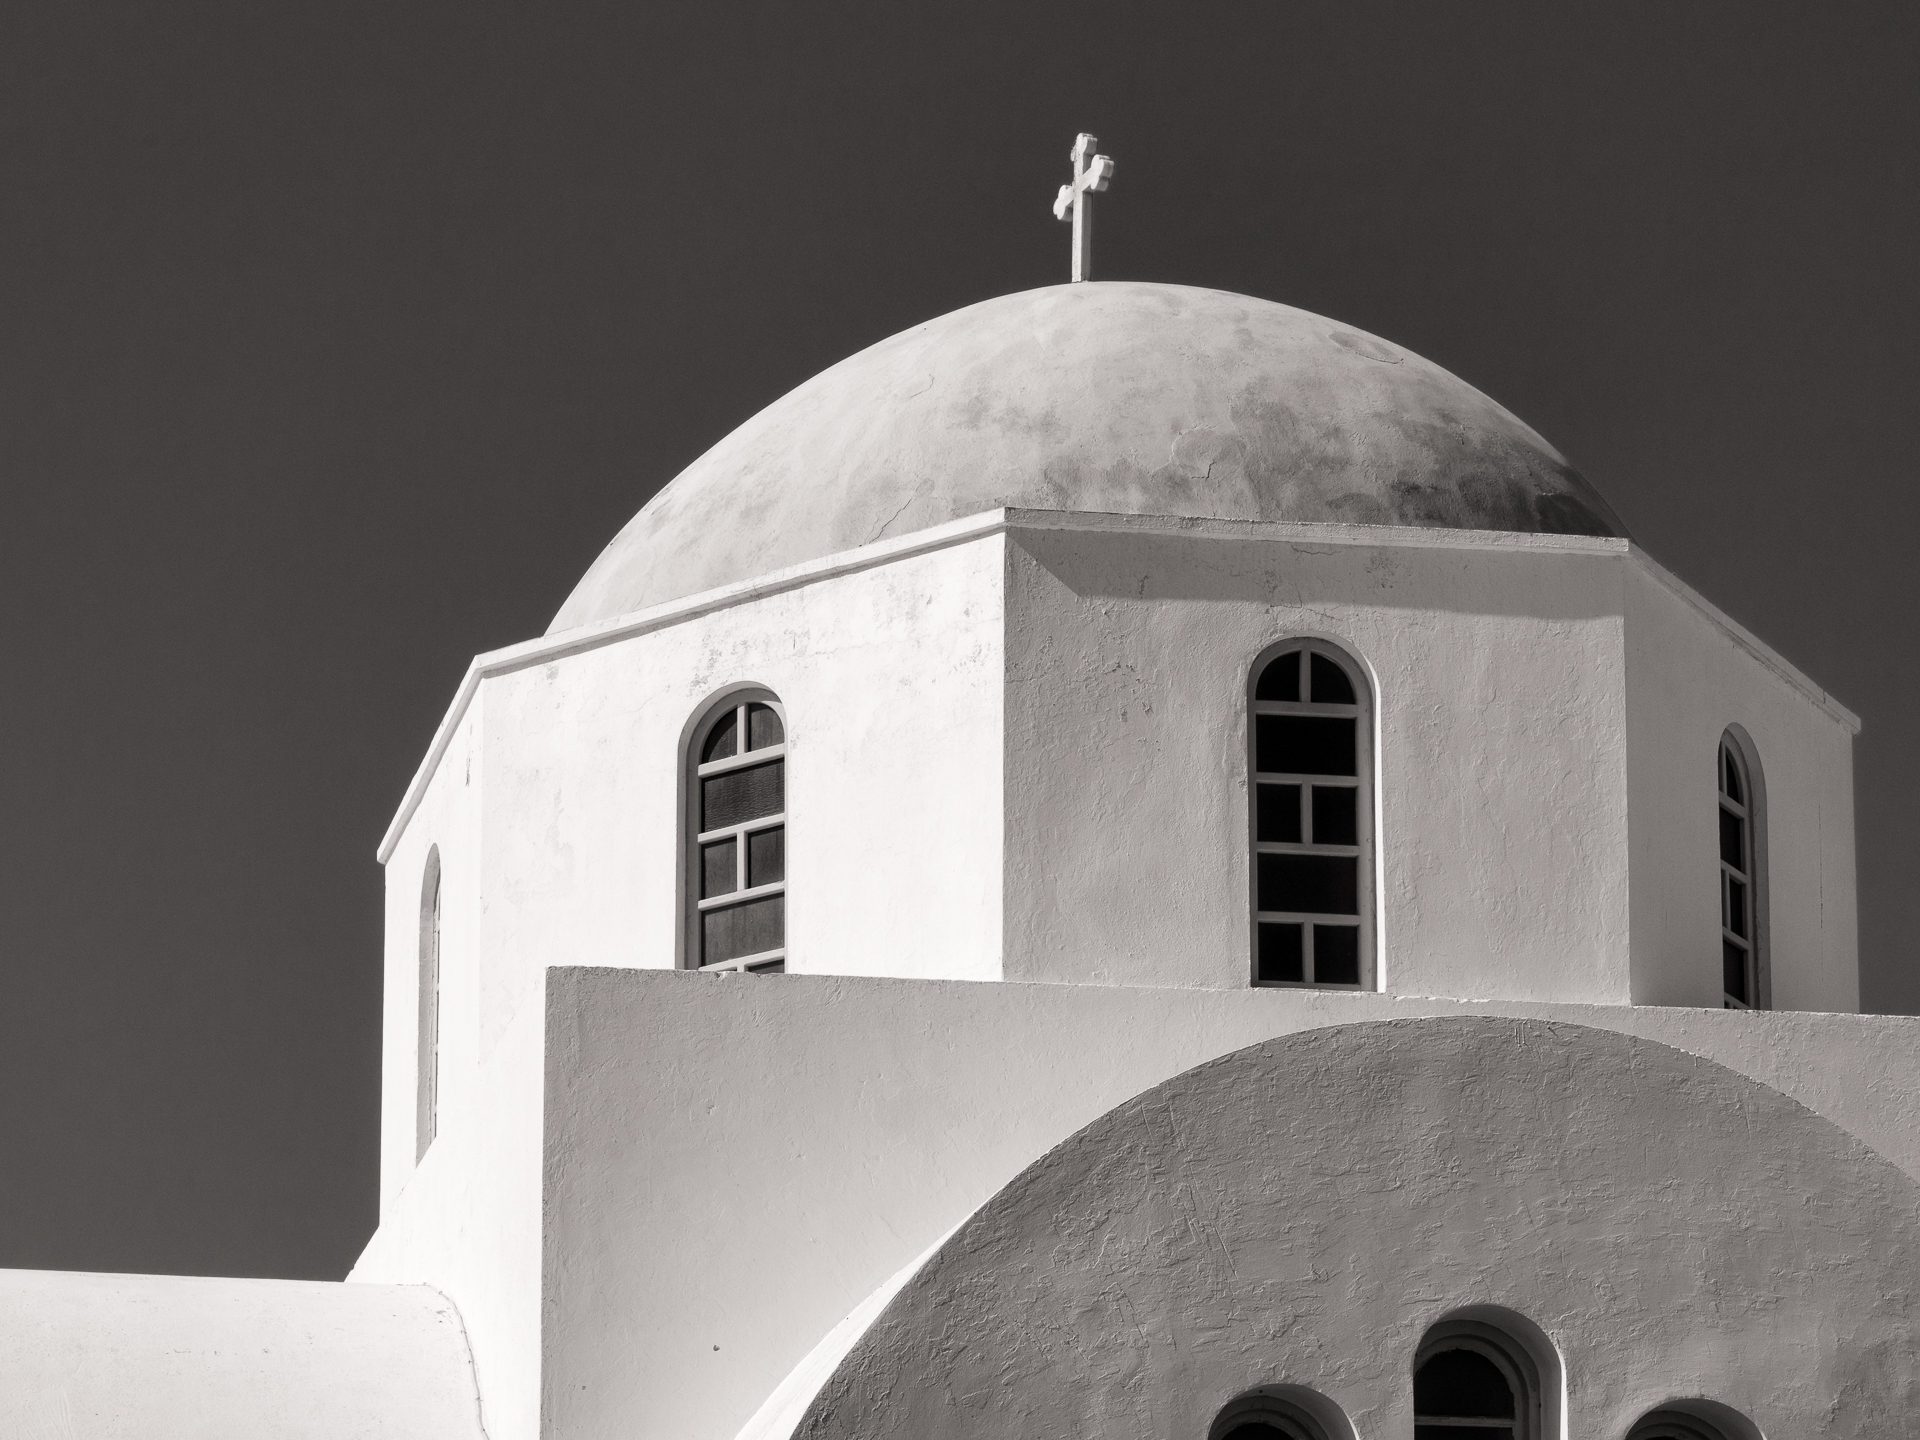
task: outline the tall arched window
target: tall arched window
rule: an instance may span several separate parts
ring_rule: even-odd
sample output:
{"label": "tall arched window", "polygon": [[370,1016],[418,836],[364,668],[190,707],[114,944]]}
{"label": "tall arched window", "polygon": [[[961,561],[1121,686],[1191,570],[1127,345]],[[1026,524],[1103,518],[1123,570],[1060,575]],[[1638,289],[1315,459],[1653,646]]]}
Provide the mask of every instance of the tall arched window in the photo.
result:
{"label": "tall arched window", "polygon": [[417,1047],[416,1164],[423,1158],[437,1131],[441,930],[441,864],[437,845],[429,849],[423,872],[419,911]]}
{"label": "tall arched window", "polygon": [[1758,858],[1763,839],[1757,769],[1735,731],[1724,732],[1718,750],[1719,897],[1722,926],[1723,1008],[1764,1008],[1768,1004],[1764,949],[1761,941],[1764,901]]}
{"label": "tall arched window", "polygon": [[1253,904],[1253,979],[1256,984],[1361,988],[1373,985],[1372,816],[1369,691],[1359,666],[1339,649],[1318,640],[1293,640],[1272,647],[1254,666],[1251,682],[1251,759],[1250,814]]}
{"label": "tall arched window", "polygon": [[684,962],[689,968],[725,972],[779,972],[785,969],[785,770],[786,744],[784,714],[777,697],[763,690],[731,693],[703,716],[692,732],[688,756],[685,878],[687,896]]}
{"label": "tall arched window", "polygon": [[1539,1367],[1525,1347],[1490,1324],[1458,1320],[1439,1324],[1429,1332],[1418,1355],[1414,1375],[1415,1440],[1543,1440]]}

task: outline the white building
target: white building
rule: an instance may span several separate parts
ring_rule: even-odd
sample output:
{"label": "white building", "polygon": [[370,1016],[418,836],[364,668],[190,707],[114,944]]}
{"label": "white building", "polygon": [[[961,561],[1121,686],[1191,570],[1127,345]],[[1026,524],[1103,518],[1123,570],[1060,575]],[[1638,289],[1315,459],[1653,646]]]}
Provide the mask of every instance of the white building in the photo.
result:
{"label": "white building", "polygon": [[7,1274],[0,1417],[68,1414],[73,1435],[628,1437],[1100,1437],[1174,1440],[1898,1436],[1920,1428],[1914,1280],[1920,1257],[1920,1021],[1858,1015],[1850,712],[1635,547],[1603,500],[1533,431],[1463,382],[1389,343],[1273,303],[1181,287],[1107,282],[1009,295],[920,326],[833,367],[740,427],[651,501],[585,575],[546,636],[475,660],[380,850],[388,879],[381,1223],[347,1285]]}

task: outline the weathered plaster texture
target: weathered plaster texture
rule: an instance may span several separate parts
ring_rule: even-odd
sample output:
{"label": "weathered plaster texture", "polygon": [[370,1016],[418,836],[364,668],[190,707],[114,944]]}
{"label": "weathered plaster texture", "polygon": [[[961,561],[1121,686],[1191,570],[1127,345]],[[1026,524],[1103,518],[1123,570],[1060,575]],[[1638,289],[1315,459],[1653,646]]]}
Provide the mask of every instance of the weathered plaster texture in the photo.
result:
{"label": "weathered plaster texture", "polygon": [[1131,1100],[1037,1161],[971,1219],[900,1292],[820,1394],[794,1434],[804,1437],[1199,1436],[1225,1401],[1257,1384],[1307,1383],[1341,1406],[1365,1436],[1410,1433],[1412,1359],[1427,1327],[1465,1305],[1516,1308],[1547,1332],[1565,1367],[1568,1434],[1621,1436],[1639,1414],[1675,1398],[1701,1396],[1731,1405],[1772,1435],[1877,1436],[1905,1433],[1920,1404],[1920,1371],[1909,1301],[1920,1275],[1920,1184],[1829,1122],[1753,1081],[1658,1044],[1569,1025],[1487,1017],[1355,1025],[1268,1042],[1174,1078]]}
{"label": "weathered plaster texture", "polygon": [[[1310,991],[1167,989],[788,976],[729,980],[683,973],[559,969],[550,973],[546,1098],[546,1434],[729,1440],[832,1327],[1039,1157],[1105,1113],[1189,1068],[1279,1035],[1390,1018],[1515,1014],[1638,1035],[1727,1066],[1783,1093],[1920,1177],[1920,1021],[1898,1017],[1769,1014],[1622,1006],[1464,1003]],[[1744,1107],[1720,1116],[1773,1165],[1771,1138]],[[1580,1130],[1575,1094],[1572,1111],[1520,1140],[1549,1150]],[[1634,1165],[1649,1211],[1662,1204],[1654,1160]],[[1359,1137],[1343,1165],[1377,1163]],[[1625,1265],[1632,1231],[1617,1238]]]}
{"label": "weathered plaster texture", "polygon": [[829,368],[735,430],[656,495],[598,558],[553,621],[552,634],[1002,505],[1124,513],[1605,535],[1627,533],[1605,502],[1538,433],[1464,382],[1401,347],[1285,305],[1211,290],[1136,281],[1052,287],[989,300],[914,327]]}
{"label": "weathered plaster texture", "polygon": [[289,1281],[0,1270],[0,1435],[31,1440],[485,1440],[459,1314],[444,1296],[423,1286],[340,1285]]}

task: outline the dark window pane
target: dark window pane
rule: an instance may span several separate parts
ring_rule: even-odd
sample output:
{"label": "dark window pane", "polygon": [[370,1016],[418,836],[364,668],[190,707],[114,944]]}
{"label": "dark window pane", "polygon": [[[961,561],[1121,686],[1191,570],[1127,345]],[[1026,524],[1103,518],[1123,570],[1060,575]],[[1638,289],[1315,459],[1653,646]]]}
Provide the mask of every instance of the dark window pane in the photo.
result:
{"label": "dark window pane", "polygon": [[1744,833],[1744,822],[1742,818],[1723,808],[1720,812],[1720,852],[1723,861],[1744,873],[1746,869]]}
{"label": "dark window pane", "polygon": [[1743,938],[1749,938],[1747,920],[1747,887],[1739,881],[1728,878],[1727,923],[1733,933]]}
{"label": "dark window pane", "polygon": [[702,831],[710,831],[762,816],[784,811],[784,760],[777,760],[702,779]]}
{"label": "dark window pane", "polygon": [[1259,923],[1258,931],[1257,977],[1262,982],[1301,982],[1304,978],[1302,926],[1295,924]]}
{"label": "dark window pane", "polygon": [[1220,1440],[1294,1440],[1293,1434],[1268,1423],[1257,1421],[1250,1421],[1235,1426],[1220,1437]]}
{"label": "dark window pane", "polygon": [[782,743],[785,737],[779,714],[770,706],[755,703],[748,707],[749,750],[757,750]]}
{"label": "dark window pane", "polygon": [[1723,747],[1721,758],[1724,779],[1723,790],[1731,799],[1744,804],[1744,796],[1737,765],[1730,751]]}
{"label": "dark window pane", "polygon": [[1747,952],[1745,948],[1731,941],[1723,940],[1723,986],[1725,994],[1745,1004],[1751,1005],[1752,1001],[1748,993]]}
{"label": "dark window pane", "polygon": [[751,833],[748,838],[748,886],[756,887],[784,880],[784,826]]}
{"label": "dark window pane", "polygon": [[1351,718],[1290,715],[1258,715],[1256,719],[1256,769],[1262,772],[1316,774],[1355,776],[1355,720]]}
{"label": "dark window pane", "polygon": [[1441,1350],[1423,1363],[1415,1375],[1414,1408],[1418,1416],[1433,1418],[1516,1418],[1515,1396],[1505,1376],[1492,1360],[1477,1352],[1465,1349]]}
{"label": "dark window pane", "polygon": [[1357,845],[1357,789],[1350,787],[1314,786],[1312,792],[1312,842],[1319,844]]}
{"label": "dark window pane", "polygon": [[1313,947],[1314,953],[1313,980],[1320,984],[1358,984],[1360,980],[1359,931],[1358,926],[1337,926],[1317,924],[1313,927]]}
{"label": "dark window pane", "polygon": [[737,708],[729,707],[709,732],[701,757],[702,763],[734,756],[737,752]]}
{"label": "dark window pane", "polygon": [[1341,856],[1261,854],[1257,857],[1258,910],[1315,914],[1357,915],[1357,858]]}
{"label": "dark window pane", "polygon": [[1262,672],[1256,687],[1255,698],[1262,701],[1295,702],[1300,701],[1300,666],[1301,652],[1294,651],[1274,658]]}
{"label": "dark window pane", "polygon": [[780,947],[784,944],[784,895],[774,895],[739,905],[702,913],[702,964],[712,964]]}
{"label": "dark window pane", "polygon": [[1416,1424],[1415,1429],[1415,1440],[1513,1440],[1514,1432],[1510,1426],[1473,1426],[1441,1424]]}
{"label": "dark window pane", "polygon": [[737,888],[736,842],[731,839],[701,848],[703,876],[701,898],[708,898],[733,892]]}
{"label": "dark window pane", "polygon": [[1310,661],[1310,698],[1314,703],[1356,704],[1355,693],[1350,679],[1335,662],[1319,654],[1312,654]]}
{"label": "dark window pane", "polygon": [[1263,842],[1299,843],[1303,840],[1301,818],[1301,787],[1297,785],[1258,785],[1257,793],[1256,840]]}

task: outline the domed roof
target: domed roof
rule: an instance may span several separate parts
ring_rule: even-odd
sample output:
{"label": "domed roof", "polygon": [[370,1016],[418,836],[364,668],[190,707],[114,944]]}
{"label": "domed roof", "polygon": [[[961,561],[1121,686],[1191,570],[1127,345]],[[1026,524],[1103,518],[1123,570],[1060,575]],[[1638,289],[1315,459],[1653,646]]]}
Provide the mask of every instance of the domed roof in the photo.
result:
{"label": "domed roof", "polygon": [[1607,502],[1538,434],[1472,386],[1398,346],[1295,308],[1225,292],[1135,281],[1056,286],[988,300],[906,330],[829,368],[739,426],[653,497],[598,558],[559,612],[549,634],[1000,506],[1179,516],[1625,536]]}

